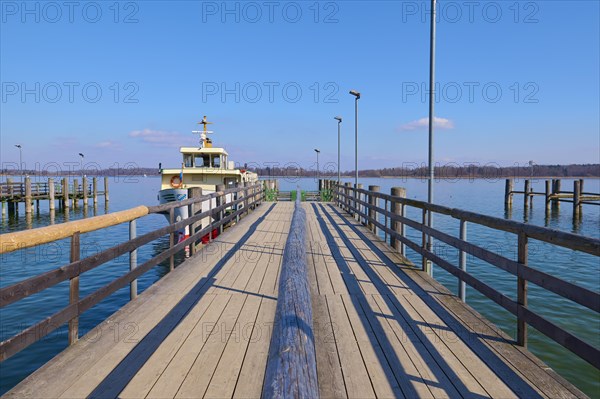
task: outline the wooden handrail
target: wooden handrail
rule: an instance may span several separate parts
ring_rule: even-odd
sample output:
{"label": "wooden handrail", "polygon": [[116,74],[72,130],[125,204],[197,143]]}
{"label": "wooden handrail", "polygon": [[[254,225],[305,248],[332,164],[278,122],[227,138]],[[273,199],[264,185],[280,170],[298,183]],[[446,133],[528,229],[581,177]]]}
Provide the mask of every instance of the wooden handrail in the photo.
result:
{"label": "wooden handrail", "polygon": [[[555,245],[581,251],[600,257],[600,240],[560,231],[492,217],[475,213],[404,198],[346,186],[336,188],[337,203],[343,208],[359,216],[359,220],[384,232],[393,239],[401,242],[422,256],[424,265],[429,260],[472,287],[516,316],[518,326],[517,343],[526,346],[527,340],[527,324],[536,329],[596,367],[600,369],[600,350],[538,314],[527,307],[527,282],[531,282],[543,288],[586,307],[596,312],[600,312],[600,294],[543,272],[529,266],[527,260],[527,242],[529,237]],[[514,233],[519,236],[519,260],[515,261],[481,247],[432,228],[426,224],[426,212],[444,213],[463,222],[468,221],[498,230]],[[435,254],[427,245],[426,237],[432,237],[518,277],[518,300],[514,301],[459,267]],[[375,201],[360,199],[363,195],[368,198],[381,198],[390,202],[423,209],[423,221],[419,222],[377,206]],[[423,239],[419,244],[408,239],[403,233],[404,224],[422,233]],[[384,215],[386,223],[382,225],[376,214]],[[394,221],[397,229],[392,228]],[[390,220],[390,227],[386,224]]]}
{"label": "wooden handrail", "polygon": [[[66,322],[70,325],[69,344],[74,343],[78,337],[78,317],[106,297],[126,285],[131,283],[159,263],[169,258],[189,245],[194,245],[201,238],[213,230],[239,218],[240,215],[262,202],[264,194],[259,184],[250,186],[221,191],[170,204],[171,209],[215,198],[221,198],[229,193],[246,192],[248,196],[238,196],[227,203],[223,202],[218,206],[145,234],[83,259],[77,256],[79,245],[71,245],[71,262],[67,265],[30,278],[0,289],[0,308],[35,294],[66,280],[71,280],[70,295],[71,300],[69,305],[56,313],[0,343],[0,361],[5,360],[47,335]],[[245,206],[214,222],[180,242],[133,269],[80,300],[78,294],[79,276],[107,262],[165,235],[194,224],[204,218],[222,214],[225,209],[235,206],[243,202]],[[165,207],[142,207],[77,221],[15,233],[2,235],[3,248],[5,242],[12,246],[11,250],[26,248],[69,237],[79,237],[80,233],[92,231],[137,219],[150,213],[164,212]],[[39,237],[28,245],[18,245],[27,234]],[[58,232],[49,228],[63,228]],[[9,235],[10,241],[3,239]],[[64,232],[65,226],[70,235]]]}
{"label": "wooden handrail", "polygon": [[130,209],[99,216],[39,228],[4,234],[0,235],[0,255],[18,250],[32,247],[71,237],[76,232],[85,233],[94,231],[130,221],[148,214],[148,206],[139,206]]}
{"label": "wooden handrail", "polygon": [[[517,234],[522,232],[531,238],[567,248],[588,253],[595,256],[600,256],[600,239],[593,238],[549,228],[504,219],[468,211],[425,202],[416,200],[399,197],[394,197],[390,195],[381,193],[372,193],[374,197],[385,199],[405,205],[433,212],[450,216],[456,219],[471,222],[495,229]],[[356,191],[362,194],[371,195],[369,191],[362,189],[356,189],[352,187],[343,187],[352,191]],[[344,194],[342,189],[335,192],[340,196],[351,198],[354,202],[354,196]]]}

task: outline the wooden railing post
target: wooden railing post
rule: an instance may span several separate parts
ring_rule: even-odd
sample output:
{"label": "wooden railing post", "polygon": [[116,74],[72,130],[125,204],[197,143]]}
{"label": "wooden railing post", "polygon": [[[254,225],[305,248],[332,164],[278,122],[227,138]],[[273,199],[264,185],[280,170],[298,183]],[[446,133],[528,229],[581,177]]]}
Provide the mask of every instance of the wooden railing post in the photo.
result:
{"label": "wooden railing post", "polygon": [[[188,206],[188,217],[192,217],[196,214],[198,210],[202,213],[202,203],[193,203]],[[202,187],[194,187],[188,189],[188,199],[196,198],[202,196]],[[188,226],[189,234],[191,237],[196,233],[196,229],[199,222],[193,223]],[[194,255],[196,251],[196,240],[193,240],[190,246],[190,254]]]}
{"label": "wooden railing post", "polygon": [[359,223],[364,224],[365,220],[365,218],[361,216],[363,209],[361,205],[357,200],[361,200],[361,193],[358,192],[358,190],[363,188],[363,186],[361,183],[357,183],[359,184],[355,185],[355,189],[356,189],[354,193],[355,195],[355,209],[357,209],[356,218],[356,219]]}
{"label": "wooden railing post", "polygon": [[[518,263],[527,267],[528,261],[528,236],[522,232],[518,236]],[[517,311],[517,344],[526,347],[527,345],[527,325],[524,320],[520,310]],[[519,269],[517,283],[517,300],[518,304],[524,307],[527,307],[527,280],[521,277],[521,272]]]}
{"label": "wooden railing post", "polygon": [[[398,240],[391,236],[390,237],[390,246],[404,255],[405,251],[405,245]],[[395,201],[391,201],[391,212],[396,215],[404,216],[404,205],[399,203]],[[399,187],[391,187],[391,195],[396,197],[406,198],[406,189]],[[391,225],[391,229],[395,232],[399,233],[404,238],[404,225],[396,221],[392,221]]]}
{"label": "wooden railing post", "polygon": [[[174,214],[175,208],[171,208],[169,211],[169,223],[172,227],[175,221],[175,217]],[[173,230],[169,235],[169,249],[172,249],[174,245],[174,241],[175,233]],[[170,257],[169,271],[173,271],[174,269],[174,255],[173,253]]]}
{"label": "wooden railing post", "polygon": [[[467,271],[467,259],[465,250],[460,250],[459,255],[459,268],[465,272]],[[467,241],[467,223],[464,219],[460,219],[460,239],[463,241]],[[466,285],[463,279],[459,279],[459,298],[464,302],[466,302]]]}
{"label": "wooden railing post", "polygon": [[[377,207],[378,201],[377,197],[372,194],[369,194],[368,202],[370,206],[368,213],[370,219],[375,219],[376,221],[377,214],[375,208]],[[369,185],[369,192],[377,193],[380,192],[380,186],[373,185]],[[373,233],[377,234],[377,229],[375,224],[370,220],[368,222],[368,227]]]}
{"label": "wooden railing post", "polygon": [[[428,259],[423,253],[422,258],[422,271],[426,271],[429,275],[429,264]],[[428,250],[428,242],[427,235],[424,230],[422,233],[422,249],[424,250]],[[422,212],[422,224],[423,226],[427,226],[427,209],[423,209]]]}
{"label": "wooden railing post", "polygon": [[32,199],[31,182],[31,178],[29,177],[25,177],[25,210],[26,214],[28,214],[32,213]]}
{"label": "wooden railing post", "polygon": [[344,187],[345,197],[344,201],[345,207],[346,212],[347,212],[352,215],[353,213],[354,212],[350,210],[350,197],[349,199],[350,193],[350,189],[351,183],[347,182],[345,184],[344,182]]}
{"label": "wooden railing post", "polygon": [[[70,305],[77,304],[79,301],[79,270],[76,275],[70,279],[69,292],[69,301]],[[80,260],[80,233],[76,232],[71,236],[70,257],[70,262],[72,263]],[[68,335],[69,345],[76,343],[78,339],[78,329],[79,317],[77,315],[69,321],[69,328]],[[79,313],[78,309],[76,313]]]}
{"label": "wooden railing post", "polygon": [[[217,196],[216,204],[217,206],[218,207],[226,203],[225,195],[223,194],[222,194]],[[216,187],[216,191],[218,192],[222,192],[226,189],[224,185],[217,185]],[[224,210],[220,210],[218,214],[218,219],[220,222],[223,220],[224,216]],[[252,201],[255,201],[255,187],[252,187]],[[219,229],[219,234],[223,233],[224,226],[221,222]],[[254,210],[254,206],[253,204],[253,208]]]}
{"label": "wooden railing post", "polygon": [[506,179],[505,188],[505,206],[509,208],[512,207],[512,203],[513,195],[512,193],[513,189],[513,180],[511,179]]}
{"label": "wooden railing post", "polygon": [[[133,240],[137,237],[136,226],[136,219],[129,221],[129,240]],[[137,279],[133,279],[130,284],[130,301],[136,298],[138,293],[137,286]],[[133,271],[137,266],[137,249],[133,249],[135,250],[130,251],[130,271]]]}

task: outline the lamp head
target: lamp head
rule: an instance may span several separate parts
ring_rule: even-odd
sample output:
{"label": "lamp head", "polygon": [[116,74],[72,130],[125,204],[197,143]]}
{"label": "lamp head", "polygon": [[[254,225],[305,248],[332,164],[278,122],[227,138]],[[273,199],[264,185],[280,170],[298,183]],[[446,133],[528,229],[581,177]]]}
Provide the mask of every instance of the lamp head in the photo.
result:
{"label": "lamp head", "polygon": [[349,93],[350,94],[354,96],[358,99],[360,99],[361,95],[360,92],[359,92],[355,90],[350,90]]}
{"label": "lamp head", "polygon": [[342,121],[342,117],[338,116],[337,116],[333,118],[339,122],[337,123],[341,123]]}
{"label": "lamp head", "polygon": [[79,152],[79,156],[83,158],[84,156],[84,154],[80,153]]}
{"label": "lamp head", "polygon": [[20,149],[23,147],[19,144],[18,144],[14,146],[18,148]]}
{"label": "lamp head", "polygon": [[313,150],[317,153],[320,153],[320,150],[316,149]]}

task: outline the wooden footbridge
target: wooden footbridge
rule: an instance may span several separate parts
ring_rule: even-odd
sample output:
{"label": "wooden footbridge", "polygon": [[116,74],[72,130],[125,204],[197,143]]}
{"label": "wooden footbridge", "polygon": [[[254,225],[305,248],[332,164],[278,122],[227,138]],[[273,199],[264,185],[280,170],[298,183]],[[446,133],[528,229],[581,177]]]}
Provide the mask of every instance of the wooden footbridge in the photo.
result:
{"label": "wooden footbridge", "polygon": [[[0,344],[1,361],[26,348],[44,334],[68,322],[70,346],[7,393],[5,397],[100,398],[221,398],[230,397],[377,398],[460,398],[565,398],[586,396],[527,350],[527,325],[538,330],[599,368],[600,351],[527,308],[527,282],[533,283],[598,312],[600,308],[599,294],[546,274],[527,264],[527,238],[531,238],[600,256],[599,240],[406,199],[398,188],[390,195],[379,193],[376,186],[368,190],[328,184],[335,190],[335,202],[263,202],[262,186],[237,188],[172,204],[147,207],[1,236],[3,253],[71,237],[71,264],[0,290],[0,306],[6,306],[69,279],[70,303],[66,308]],[[425,270],[410,263],[403,255],[406,246],[444,269],[518,316],[518,336],[514,340],[434,280]],[[515,234],[519,240],[517,262],[436,230],[404,216],[408,206],[431,212],[451,215],[463,224],[477,223]],[[80,234],[121,223],[132,223],[150,213],[172,213],[175,206],[189,206],[194,217],[139,236],[86,259],[79,259]],[[518,299],[509,298],[469,274],[462,263],[454,265],[434,254],[427,245],[429,235],[518,277]],[[86,272],[164,235],[170,235],[170,248],[140,265],[134,261],[121,277],[85,297],[79,297],[79,284]],[[131,301],[83,337],[78,334],[78,317],[108,295],[131,284]],[[136,278],[190,245],[192,256],[156,283],[137,297]],[[191,236],[178,244],[173,241],[174,232],[188,224],[194,227]],[[209,232],[235,223],[207,245],[200,245],[200,239]],[[415,243],[405,237],[406,226],[423,232],[423,242]],[[207,211],[195,211],[196,204],[217,198],[217,206]],[[207,217],[212,221],[201,229],[194,224]],[[390,242],[375,234],[379,228]]]}

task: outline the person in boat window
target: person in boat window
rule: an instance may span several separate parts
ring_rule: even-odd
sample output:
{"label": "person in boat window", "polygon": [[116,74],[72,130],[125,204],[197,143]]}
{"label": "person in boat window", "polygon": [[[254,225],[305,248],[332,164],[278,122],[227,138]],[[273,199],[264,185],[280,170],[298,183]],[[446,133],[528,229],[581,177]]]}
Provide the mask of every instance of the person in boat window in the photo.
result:
{"label": "person in boat window", "polygon": [[221,165],[220,160],[220,156],[215,156],[213,159],[213,167],[216,168],[220,168]]}

